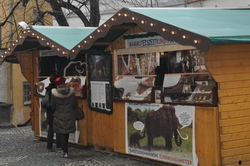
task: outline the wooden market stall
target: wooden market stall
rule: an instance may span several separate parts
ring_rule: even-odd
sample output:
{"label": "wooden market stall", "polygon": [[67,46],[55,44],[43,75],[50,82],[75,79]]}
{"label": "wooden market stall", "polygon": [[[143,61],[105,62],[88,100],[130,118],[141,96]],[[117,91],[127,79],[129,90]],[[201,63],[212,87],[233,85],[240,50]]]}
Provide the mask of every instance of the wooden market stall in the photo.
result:
{"label": "wooden market stall", "polygon": [[[112,114],[106,114],[105,110],[95,104],[97,98],[90,93],[99,93],[90,87],[89,104],[90,109],[98,111],[92,113],[90,119],[92,129],[88,134],[93,135],[92,146],[112,149],[116,152],[138,156],[183,165],[196,164],[197,160],[194,156],[191,163],[181,159],[157,154],[146,152],[142,149],[148,146],[141,133],[138,140],[142,144],[142,148],[131,148],[130,143],[131,134],[129,121],[131,110],[128,106],[143,104],[149,107],[153,104],[171,104],[177,109],[179,104],[195,108],[195,115],[193,120],[195,132],[194,141],[195,149],[198,159],[198,165],[250,165],[250,160],[249,117],[249,110],[250,106],[248,97],[250,93],[249,80],[249,50],[250,37],[249,23],[247,19],[250,15],[250,9],[175,9],[123,8],[80,43],[72,49],[77,53],[81,50],[101,50],[106,52],[101,55],[112,54],[112,79],[107,84],[114,86],[112,90],[113,107]],[[160,71],[164,71],[163,76],[165,80],[158,86],[154,83],[146,83],[146,89],[150,89],[151,93],[138,99],[137,89],[126,91],[128,84],[132,85],[127,89],[131,90],[135,86],[145,84],[145,77],[158,77],[157,73],[145,73],[144,69],[148,69],[151,64],[143,65],[148,54],[159,58],[153,62],[161,66]],[[190,90],[189,95],[184,87],[180,93],[168,87],[171,81],[183,76],[187,75],[194,80],[196,85],[207,83],[208,91],[202,90]],[[181,70],[172,71],[171,60],[162,65],[156,63],[165,59],[160,57],[171,57],[176,57],[175,62],[181,64]],[[91,75],[88,79],[89,86],[106,81],[101,79],[92,79]],[[88,53],[89,57],[95,57],[98,53]],[[209,77],[207,81],[202,80],[205,74]],[[160,91],[161,98],[154,97]],[[139,85],[134,82],[141,78]],[[211,98],[205,97],[208,92]],[[137,111],[132,109],[133,116]],[[168,65],[168,69],[163,68]],[[187,83],[182,83],[186,87]],[[212,83],[212,87],[208,83]]]}
{"label": "wooden market stall", "polygon": [[[61,40],[48,44],[43,39],[51,39],[46,35],[42,38],[34,32],[40,31],[34,27],[29,30],[25,30],[27,34],[24,41],[29,41],[34,44],[34,38],[40,45],[48,47],[58,55],[67,57],[71,60],[84,57],[86,64],[86,81],[87,99],[79,100],[84,108],[87,115],[85,120],[79,123],[80,135],[79,145],[91,145],[96,149],[102,149],[135,156],[178,165],[198,165],[202,166],[221,165],[250,165],[250,138],[249,134],[250,126],[249,100],[250,90],[249,66],[250,37],[250,24],[248,20],[250,13],[250,9],[215,9],[129,8],[123,8],[98,28],[88,32],[88,34],[82,35],[82,39],[65,49]],[[16,45],[3,55],[11,55],[15,54],[19,61],[21,66],[29,63],[33,65],[22,67],[23,74],[35,85],[38,81],[37,61],[40,47],[28,52],[18,52],[17,47],[25,47],[24,43],[17,43],[21,46]],[[36,136],[39,136],[40,116],[39,96],[32,96],[32,125]],[[152,116],[161,109],[166,109],[164,113],[152,120]],[[133,138],[137,138],[137,142],[133,142]],[[142,135],[147,128],[146,135]],[[177,127],[180,132],[177,136]],[[31,94],[35,94],[35,88]],[[170,137],[165,133],[171,133]],[[154,135],[154,131],[159,133]]]}
{"label": "wooden market stall", "polygon": [[[29,26],[29,28],[24,30],[17,40],[14,41],[11,47],[7,49],[2,57],[5,61],[19,63],[20,65],[21,71],[24,76],[31,84],[31,120],[32,130],[34,131],[34,135],[39,138],[46,138],[47,136],[46,132],[47,126],[47,122],[45,116],[45,110],[41,108],[41,100],[45,94],[45,88],[49,83],[48,77],[55,72],[59,76],[65,76],[67,84],[75,88],[75,93],[78,99],[78,105],[85,110],[87,115],[88,111],[86,100],[86,73],[85,56],[81,54],[78,56],[70,56],[69,53],[72,47],[74,46],[97,28],[91,27],[76,28],[64,27],[34,26]],[[87,123],[87,117],[86,120],[78,121],[78,130],[74,135],[70,136],[70,142],[82,145],[87,145],[87,127],[79,127]]]}

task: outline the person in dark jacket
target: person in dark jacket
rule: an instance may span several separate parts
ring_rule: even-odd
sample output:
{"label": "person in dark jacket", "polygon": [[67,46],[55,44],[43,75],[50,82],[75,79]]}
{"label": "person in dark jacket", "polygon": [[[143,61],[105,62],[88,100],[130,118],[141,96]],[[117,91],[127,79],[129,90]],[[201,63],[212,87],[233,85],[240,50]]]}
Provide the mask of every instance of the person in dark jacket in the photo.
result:
{"label": "person in dark jacket", "polygon": [[[47,138],[47,147],[48,151],[52,152],[53,150],[53,139],[54,135],[53,128],[53,116],[54,112],[51,108],[47,108],[46,111],[46,116],[48,125]],[[57,75],[55,74],[51,74],[49,80],[50,80],[50,84],[44,89],[46,89],[46,93],[50,93],[49,94],[51,100],[51,90],[54,88],[56,88],[55,80],[57,77]],[[61,147],[60,144],[60,140],[59,142],[58,137],[56,134],[56,148],[60,148]]]}
{"label": "person in dark jacket", "polygon": [[65,78],[63,77],[58,77],[56,80],[57,88],[52,89],[51,108],[55,111],[54,115],[53,128],[54,132],[59,136],[59,140],[61,141],[61,145],[63,152],[63,153],[62,157],[67,158],[68,156],[68,143],[69,135],[70,133],[74,133],[76,131],[76,127],[75,122],[76,124],[75,114],[75,110],[78,106],[78,102],[75,96],[74,89],[70,87],[65,86]]}

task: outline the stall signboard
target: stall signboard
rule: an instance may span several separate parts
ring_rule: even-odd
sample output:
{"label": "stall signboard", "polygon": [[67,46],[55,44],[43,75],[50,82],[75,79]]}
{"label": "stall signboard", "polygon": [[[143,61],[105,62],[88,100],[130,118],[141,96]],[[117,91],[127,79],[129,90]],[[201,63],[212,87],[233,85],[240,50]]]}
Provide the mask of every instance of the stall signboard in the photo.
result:
{"label": "stall signboard", "polygon": [[148,158],[169,163],[186,166],[197,166],[197,160],[195,150],[195,115],[195,106],[190,106],[176,105],[176,106],[165,104],[136,103],[135,103],[126,103],[125,109],[126,127],[126,153],[134,155]]}
{"label": "stall signboard", "polygon": [[126,48],[135,48],[139,47],[152,46],[163,45],[177,43],[174,41],[169,41],[160,36],[155,34],[153,35],[149,34],[151,33],[142,32],[144,33],[131,34],[126,36],[125,44]]}
{"label": "stall signboard", "polygon": [[[40,126],[40,137],[47,138],[48,122],[47,123],[46,113],[46,109],[45,109],[41,107],[40,108],[40,117],[39,115],[40,119],[39,118],[40,124],[39,122]],[[69,138],[69,142],[76,143],[78,143],[80,132],[81,131],[77,130],[73,133],[70,133]],[[76,130],[77,128],[78,123],[76,120]],[[54,139],[56,139],[56,134],[54,134]],[[41,103],[41,98],[39,102]]]}
{"label": "stall signboard", "polygon": [[111,114],[112,112],[112,91],[111,84],[112,78],[111,63],[111,55],[107,53],[107,54],[104,53],[100,55],[99,54],[95,55],[89,55],[88,58],[88,67],[89,71],[88,73],[89,87],[88,85],[89,91],[89,106],[92,110],[104,113]]}
{"label": "stall signboard", "polygon": [[178,104],[204,105],[217,105],[218,98],[217,95],[217,85],[213,78],[208,74],[186,74],[181,75],[175,74],[177,75],[165,75],[163,86],[163,103]]}

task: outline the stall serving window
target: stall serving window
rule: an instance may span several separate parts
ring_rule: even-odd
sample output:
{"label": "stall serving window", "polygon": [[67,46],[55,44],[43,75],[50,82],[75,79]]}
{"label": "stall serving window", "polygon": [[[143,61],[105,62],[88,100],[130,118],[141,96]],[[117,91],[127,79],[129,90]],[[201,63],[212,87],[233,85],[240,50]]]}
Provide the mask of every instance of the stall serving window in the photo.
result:
{"label": "stall serving window", "polygon": [[[203,52],[193,49],[165,51],[147,53],[145,50],[144,53],[137,53],[131,54],[131,49],[124,49],[120,51],[118,50],[116,54],[117,64],[117,71],[114,86],[114,100],[145,102],[150,102],[176,104],[216,105],[217,101],[217,97],[216,90],[217,86],[215,82],[208,72],[205,65],[205,60]],[[133,52],[137,52],[135,48]]]}
{"label": "stall serving window", "polygon": [[86,64],[85,55],[81,55],[77,56],[74,60],[69,60],[69,59],[65,57],[61,57],[57,55],[51,50],[40,50],[40,55],[38,59],[39,77],[38,75],[39,80],[37,84],[36,85],[36,90],[37,88],[36,94],[39,95],[44,96],[45,94],[45,87],[49,86],[50,81],[49,80],[49,76],[52,74],[56,74],[59,76],[64,76],[66,79],[66,85],[74,88],[75,90],[75,94],[77,98],[82,98],[82,99],[86,98]]}

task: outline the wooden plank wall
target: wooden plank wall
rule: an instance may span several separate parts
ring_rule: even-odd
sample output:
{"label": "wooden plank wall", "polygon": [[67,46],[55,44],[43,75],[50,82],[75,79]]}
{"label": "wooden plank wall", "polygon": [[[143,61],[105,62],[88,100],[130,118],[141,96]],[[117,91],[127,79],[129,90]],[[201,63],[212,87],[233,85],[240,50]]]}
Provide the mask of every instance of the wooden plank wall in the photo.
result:
{"label": "wooden plank wall", "polygon": [[198,157],[198,165],[201,166],[219,166],[220,164],[220,148],[219,135],[218,108],[216,107],[196,107],[195,110],[195,139],[196,153]]}
{"label": "wooden plank wall", "polygon": [[[36,137],[37,135],[38,137],[40,128],[39,127],[39,110],[40,112],[39,100],[38,98],[34,96],[35,91],[34,86],[37,81],[38,69],[37,67],[38,65],[37,57],[39,56],[39,52],[34,50],[34,51],[23,52],[16,55],[19,61],[21,69],[21,71],[23,75],[30,83],[31,87],[30,86],[31,96],[31,114],[30,112],[31,118],[31,122],[32,130],[34,131],[35,135]],[[31,64],[32,65],[27,65],[27,64]]]}
{"label": "wooden plank wall", "polygon": [[219,98],[219,118],[221,150],[221,164],[226,166],[239,165],[250,166],[250,44],[239,44],[237,45],[212,46],[209,52],[205,53],[207,67],[219,86],[218,92]]}

